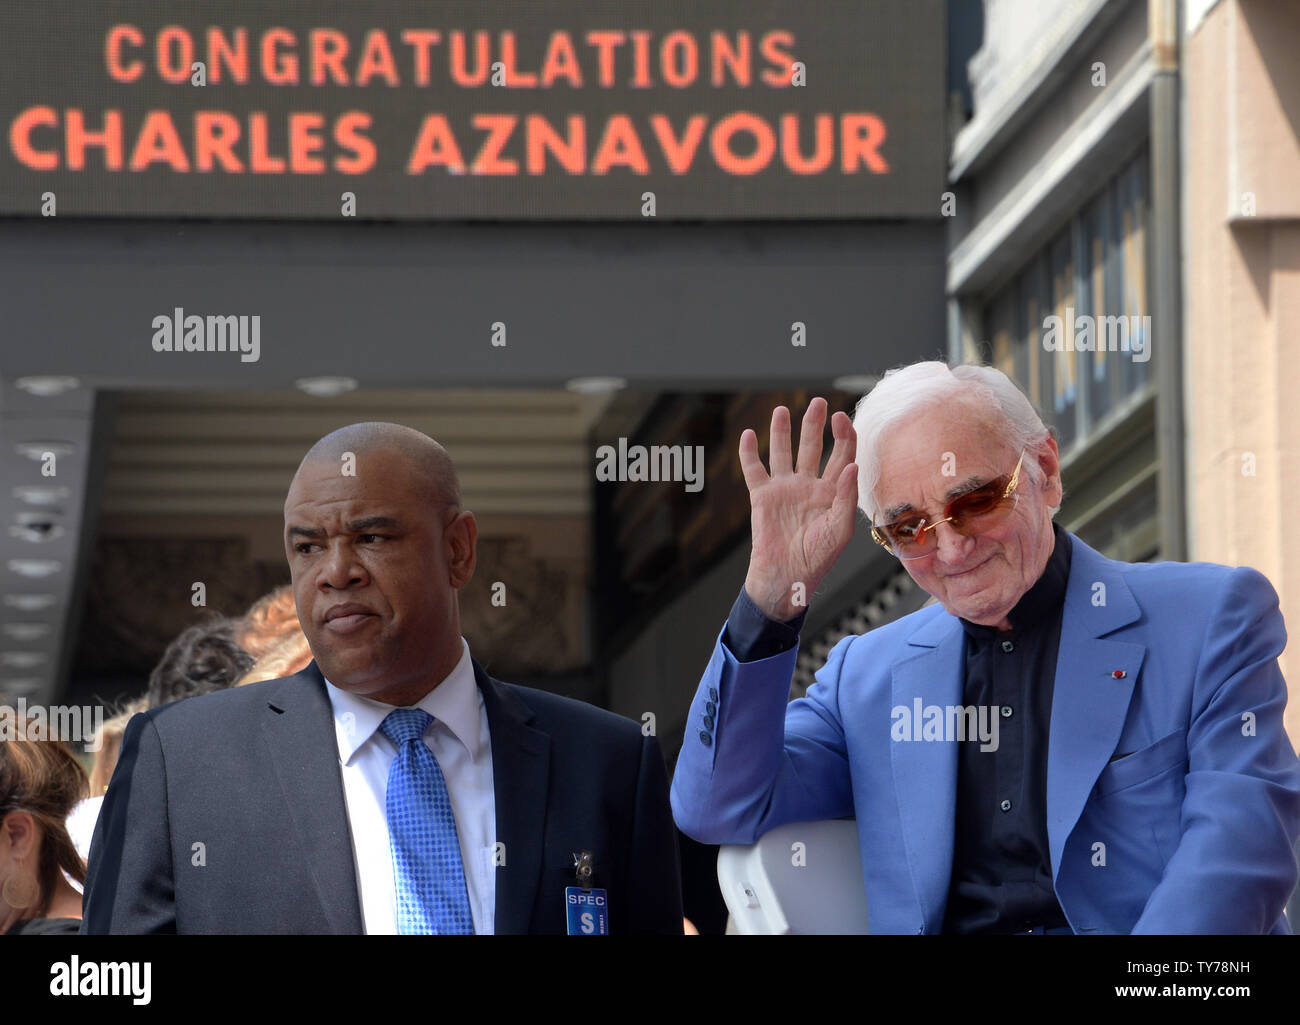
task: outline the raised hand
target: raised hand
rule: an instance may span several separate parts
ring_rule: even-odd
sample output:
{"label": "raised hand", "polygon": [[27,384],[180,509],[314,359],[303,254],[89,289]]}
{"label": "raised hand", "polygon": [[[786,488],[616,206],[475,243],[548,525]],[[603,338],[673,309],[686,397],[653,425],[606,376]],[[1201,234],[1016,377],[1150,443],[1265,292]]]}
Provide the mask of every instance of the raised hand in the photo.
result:
{"label": "raised hand", "polygon": [[767,617],[784,622],[803,612],[806,602],[853,536],[857,493],[856,436],[849,416],[836,411],[831,422],[834,446],[823,475],[818,475],[828,403],[818,396],[811,401],[801,424],[797,463],[792,465],[790,411],[782,405],[773,409],[770,436],[770,475],[759,457],[756,433],[746,428],[740,439],[739,458],[750,497],[752,548],[744,590]]}

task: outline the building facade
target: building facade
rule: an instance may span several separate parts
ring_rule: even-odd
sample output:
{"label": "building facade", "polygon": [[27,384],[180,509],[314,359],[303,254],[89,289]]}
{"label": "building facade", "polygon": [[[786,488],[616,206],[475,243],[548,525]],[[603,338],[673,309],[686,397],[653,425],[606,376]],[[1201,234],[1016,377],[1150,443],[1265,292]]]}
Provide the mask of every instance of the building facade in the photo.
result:
{"label": "building facade", "polygon": [[[1066,495],[1059,520],[1105,554],[1132,561],[1183,559],[1253,566],[1273,582],[1289,623],[1300,617],[1300,543],[1285,526],[1285,510],[1300,481],[1293,396],[1300,395],[1300,202],[1293,184],[1300,173],[1300,77],[1294,57],[1300,40],[1300,7],[1277,0],[1061,0],[987,0],[983,44],[969,64],[974,112],[953,138],[949,173],[956,207],[949,250],[950,354],[956,360],[986,360],[1012,374],[1042,410],[1061,447]],[[1293,742],[1300,737],[1295,658],[1288,648],[1280,662],[1292,685],[1286,723]]]}

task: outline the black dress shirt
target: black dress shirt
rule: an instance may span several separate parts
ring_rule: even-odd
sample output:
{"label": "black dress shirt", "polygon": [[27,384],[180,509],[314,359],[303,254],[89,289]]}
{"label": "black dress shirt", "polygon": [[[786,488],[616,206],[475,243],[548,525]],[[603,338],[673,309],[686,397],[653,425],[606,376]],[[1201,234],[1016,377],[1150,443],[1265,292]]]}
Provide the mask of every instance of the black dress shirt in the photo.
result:
{"label": "black dress shirt", "polygon": [[[943,931],[958,933],[1016,932],[1039,926],[1050,928],[1068,925],[1053,889],[1046,821],[1046,781],[1049,726],[1064,599],[1071,558],[1069,535],[1054,523],[1054,548],[1042,575],[1009,613],[1010,633],[960,620],[965,634],[964,703],[968,706],[994,706],[998,711],[998,749],[981,753],[978,737],[961,743],[958,755],[957,815],[952,876]],[[807,612],[785,623],[769,620],[741,588],[722,638],[738,661],[753,661],[778,654],[795,646]]]}
{"label": "black dress shirt", "polygon": [[1002,933],[1068,925],[1054,892],[1047,829],[1046,785],[1049,729],[1064,599],[1071,558],[1069,536],[1054,523],[1055,546],[1042,575],[1007,615],[1013,629],[1007,632],[961,620],[965,636],[964,704],[975,707],[990,706],[999,709],[999,742],[996,750],[982,752],[977,740],[959,744],[957,806],[953,869],[943,931],[957,933]]}

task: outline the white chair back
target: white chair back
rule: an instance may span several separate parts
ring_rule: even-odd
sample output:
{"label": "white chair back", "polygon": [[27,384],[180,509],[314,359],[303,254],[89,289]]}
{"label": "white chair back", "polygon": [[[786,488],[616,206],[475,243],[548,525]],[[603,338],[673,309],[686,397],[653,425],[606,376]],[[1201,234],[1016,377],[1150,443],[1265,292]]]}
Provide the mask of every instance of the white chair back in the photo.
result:
{"label": "white chair back", "polygon": [[731,931],[740,934],[867,934],[867,910],[856,822],[848,819],[787,824],[767,832],[754,845],[726,845],[720,849],[718,861],[719,885],[731,916]]}

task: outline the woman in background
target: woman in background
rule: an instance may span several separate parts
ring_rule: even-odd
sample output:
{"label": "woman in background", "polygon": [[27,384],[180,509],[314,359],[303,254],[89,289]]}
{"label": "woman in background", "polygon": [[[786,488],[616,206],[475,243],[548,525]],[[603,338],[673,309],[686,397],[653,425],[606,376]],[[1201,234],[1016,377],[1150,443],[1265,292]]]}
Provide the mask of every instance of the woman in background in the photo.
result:
{"label": "woman in background", "polygon": [[[0,744],[0,935],[77,933],[82,915],[82,897],[64,874],[84,885],[85,865],[68,833],[65,821],[72,808],[85,797],[89,789],[86,774],[66,745],[60,741],[15,739]],[[26,722],[19,722],[16,738],[29,738]]]}

